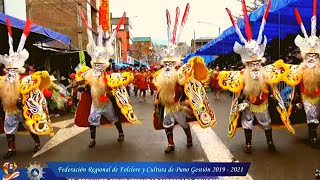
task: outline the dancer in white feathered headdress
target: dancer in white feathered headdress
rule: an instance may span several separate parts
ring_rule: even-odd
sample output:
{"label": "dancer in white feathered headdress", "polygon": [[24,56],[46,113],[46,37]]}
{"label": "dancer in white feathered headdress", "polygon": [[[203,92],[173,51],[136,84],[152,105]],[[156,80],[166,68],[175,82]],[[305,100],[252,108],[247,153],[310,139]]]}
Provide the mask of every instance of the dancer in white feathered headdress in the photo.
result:
{"label": "dancer in white feathered headdress", "polygon": [[18,130],[19,123],[23,123],[28,129],[36,145],[33,152],[37,152],[40,148],[40,140],[38,135],[53,134],[53,130],[49,119],[46,100],[42,92],[43,89],[49,87],[51,83],[48,72],[44,71],[40,72],[36,72],[32,75],[21,77],[19,73],[24,73],[25,69],[24,68],[25,62],[29,56],[28,51],[24,47],[27,38],[30,32],[32,25],[31,21],[27,20],[21,39],[16,52],[13,50],[13,40],[9,17],[7,17],[9,53],[2,56],[0,56],[0,63],[4,64],[6,73],[5,77],[1,77],[0,84],[0,98],[5,112],[4,129],[7,138],[9,151],[8,151],[4,158],[10,158],[16,154],[15,143],[15,134]]}
{"label": "dancer in white feathered headdress", "polygon": [[[166,11],[168,30],[168,37],[169,45],[165,48],[156,49],[156,52],[161,56],[164,67],[155,73],[154,84],[157,90],[154,101],[155,107],[153,117],[154,128],[158,130],[161,129],[165,129],[168,143],[165,153],[169,153],[175,150],[175,146],[173,140],[173,129],[175,124],[179,124],[183,129],[187,137],[187,147],[191,147],[193,145],[192,141],[192,137],[188,121],[197,121],[203,127],[212,127],[215,123],[214,113],[211,110],[208,103],[205,91],[201,84],[197,78],[202,77],[203,79],[207,77],[207,69],[204,64],[203,60],[198,62],[196,57],[186,64],[177,69],[177,67],[181,62],[181,58],[183,47],[178,46],[180,36],[186,22],[190,7],[187,3],[185,10],[180,26],[180,32],[176,38],[176,32],[178,27],[180,10],[177,6],[176,11],[176,15],[174,27],[171,38],[170,26],[171,24],[170,16],[168,10]],[[180,77],[184,77],[187,79],[180,81]]]}
{"label": "dancer in white feathered headdress", "polygon": [[[303,36],[302,38],[299,34],[295,39],[295,43],[299,48],[301,52],[303,58],[303,62],[299,65],[287,65],[290,71],[286,77],[284,81],[295,88],[294,86],[299,85],[298,87],[301,91],[294,91],[292,97],[295,96],[293,100],[291,106],[296,104],[298,108],[302,108],[302,103],[304,109],[306,113],[306,117],[309,130],[309,139],[308,144],[315,148],[320,148],[320,144],[317,135],[317,128],[319,124],[319,117],[320,113],[318,107],[320,107],[320,44],[320,38],[316,36],[317,27],[316,29],[317,17],[317,0],[313,0],[313,14],[311,18],[311,34],[309,37],[301,19],[299,12],[297,8],[294,10],[298,23],[301,29]],[[304,121],[305,118],[301,118],[300,121]]]}
{"label": "dancer in white feathered headdress", "polygon": [[[126,18],[125,13],[123,15],[116,28],[111,34],[103,31],[101,19],[103,15],[100,9],[100,25],[98,28],[98,34],[97,43],[95,43],[91,34],[89,32],[89,42],[87,46],[87,51],[91,58],[92,69],[86,66],[82,67],[76,74],[76,78],[87,85],[85,90],[82,94],[80,101],[78,105],[75,120],[76,125],[82,127],[89,127],[91,138],[89,145],[90,148],[95,147],[96,141],[96,127],[106,123],[115,125],[119,133],[118,142],[125,140],[121,122],[139,123],[131,105],[129,99],[125,86],[132,80],[131,74],[107,74],[106,70],[110,65],[109,61],[114,52],[112,44],[117,36],[117,33]],[[84,23],[89,31],[91,30],[87,23],[83,14],[81,13]],[[105,44],[103,42],[103,38],[105,32],[108,38]]]}
{"label": "dancer in white feathered headdress", "polygon": [[[252,33],[246,7],[245,1],[242,0],[242,7],[244,15],[246,39],[243,36],[238,26],[234,20],[228,8],[226,10],[235,29],[235,30],[244,46],[235,41],[233,49],[235,53],[240,54],[242,62],[245,66],[245,69],[241,71],[220,71],[219,76],[219,84],[222,88],[235,93],[231,111],[228,137],[233,137],[237,129],[240,125],[244,128],[246,141],[245,146],[245,153],[251,153],[251,147],[252,131],[254,124],[254,118],[258,122],[265,131],[269,151],[274,152],[276,151],[273,141],[272,134],[272,124],[274,123],[271,118],[268,110],[269,104],[268,100],[270,95],[273,95],[278,103],[277,111],[279,111],[282,122],[288,129],[290,132],[294,132],[293,128],[288,120],[286,110],[283,101],[279,95],[278,91],[274,85],[279,82],[279,78],[272,78],[278,76],[278,74],[271,74],[278,71],[274,65],[262,66],[262,64],[265,60],[264,55],[267,42],[267,37],[262,35],[271,4],[271,0],[266,4],[264,13],[258,35],[257,40],[252,39]],[[241,123],[238,123],[239,116],[241,119]]]}

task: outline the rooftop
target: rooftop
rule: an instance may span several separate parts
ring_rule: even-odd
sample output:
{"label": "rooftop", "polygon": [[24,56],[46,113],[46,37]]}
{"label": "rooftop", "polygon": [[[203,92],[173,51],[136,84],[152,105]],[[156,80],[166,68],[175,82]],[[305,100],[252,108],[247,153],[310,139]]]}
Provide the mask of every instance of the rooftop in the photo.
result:
{"label": "rooftop", "polygon": [[133,37],[132,40],[134,42],[151,42],[151,38],[149,37]]}

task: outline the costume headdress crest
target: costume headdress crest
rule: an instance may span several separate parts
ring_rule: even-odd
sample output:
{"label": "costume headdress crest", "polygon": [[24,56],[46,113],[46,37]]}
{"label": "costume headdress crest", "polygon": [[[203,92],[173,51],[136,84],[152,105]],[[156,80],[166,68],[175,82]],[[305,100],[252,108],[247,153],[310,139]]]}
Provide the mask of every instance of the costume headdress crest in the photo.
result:
{"label": "costume headdress crest", "polygon": [[268,0],[268,2],[264,13],[257,40],[253,40],[252,37],[252,33],[250,25],[249,18],[247,12],[245,0],[242,0],[242,8],[244,15],[245,27],[245,31],[247,38],[247,40],[244,38],[238,26],[234,20],[230,11],[227,7],[226,10],[235,29],[235,30],[239,37],[241,42],[244,43],[244,46],[240,44],[237,42],[235,42],[233,49],[235,53],[240,54],[243,63],[245,64],[249,62],[256,61],[264,61],[263,55],[264,57],[265,50],[267,43],[267,38],[265,35],[263,44],[261,44],[262,40],[262,35],[271,4],[271,0]]}
{"label": "costume headdress crest", "polygon": [[166,47],[155,46],[155,50],[157,54],[161,57],[163,62],[169,62],[167,61],[175,62],[179,62],[184,51],[187,52],[187,48],[180,47],[178,46],[179,40],[180,37],[187,19],[190,7],[189,2],[186,6],[180,25],[178,36],[176,36],[179,22],[180,9],[178,6],[176,9],[176,14],[174,26],[171,37],[171,23],[170,14],[168,8],[166,11],[167,26],[168,46]]}
{"label": "costume headdress crest", "polygon": [[301,28],[304,38],[299,35],[295,38],[295,44],[299,47],[302,54],[311,53],[320,53],[320,39],[316,36],[316,32],[317,14],[317,0],[313,0],[313,15],[311,18],[311,36],[309,37],[304,26],[299,12],[297,8],[294,9],[297,21]]}
{"label": "costume headdress crest", "polygon": [[[97,45],[95,42],[91,34],[88,34],[89,42],[87,45],[87,52],[90,56],[92,60],[91,61],[91,65],[98,63],[106,64],[108,67],[110,58],[114,53],[114,50],[112,44],[117,35],[117,33],[124,22],[126,17],[126,13],[125,12],[117,25],[115,30],[110,34],[107,31],[106,34],[107,38],[109,38],[105,44],[103,44],[103,36],[104,32],[102,28],[101,21],[102,12],[100,8],[100,24],[98,28],[98,32]],[[92,31],[88,24],[84,15],[81,11],[80,14],[85,25],[88,30]]]}
{"label": "costume headdress crest", "polygon": [[23,65],[24,66],[25,65],[25,61],[28,59],[29,55],[28,51],[25,49],[24,48],[25,42],[30,32],[32,25],[32,23],[30,19],[27,19],[22,36],[21,37],[18,47],[16,52],[14,52],[13,47],[12,28],[11,30],[10,20],[7,16],[6,19],[8,31],[8,38],[9,50],[9,54],[6,54],[0,57],[0,63],[4,64],[5,67],[9,69],[19,69],[20,71],[24,71]]}

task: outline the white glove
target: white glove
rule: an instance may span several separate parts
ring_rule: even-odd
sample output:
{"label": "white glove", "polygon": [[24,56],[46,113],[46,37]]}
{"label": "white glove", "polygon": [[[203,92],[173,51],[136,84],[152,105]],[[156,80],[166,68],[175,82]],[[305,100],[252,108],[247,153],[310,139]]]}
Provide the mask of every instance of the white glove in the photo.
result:
{"label": "white glove", "polygon": [[241,111],[245,110],[248,106],[249,108],[249,104],[246,102],[242,102],[244,103],[240,103],[238,106],[238,110]]}

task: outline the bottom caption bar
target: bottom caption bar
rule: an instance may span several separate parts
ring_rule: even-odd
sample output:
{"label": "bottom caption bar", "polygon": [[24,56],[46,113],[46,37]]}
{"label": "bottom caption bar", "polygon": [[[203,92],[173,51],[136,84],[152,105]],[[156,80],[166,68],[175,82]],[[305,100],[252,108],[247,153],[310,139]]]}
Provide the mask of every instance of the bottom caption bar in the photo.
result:
{"label": "bottom caption bar", "polygon": [[222,180],[222,178],[216,177],[212,177],[208,178],[69,178],[66,180]]}

